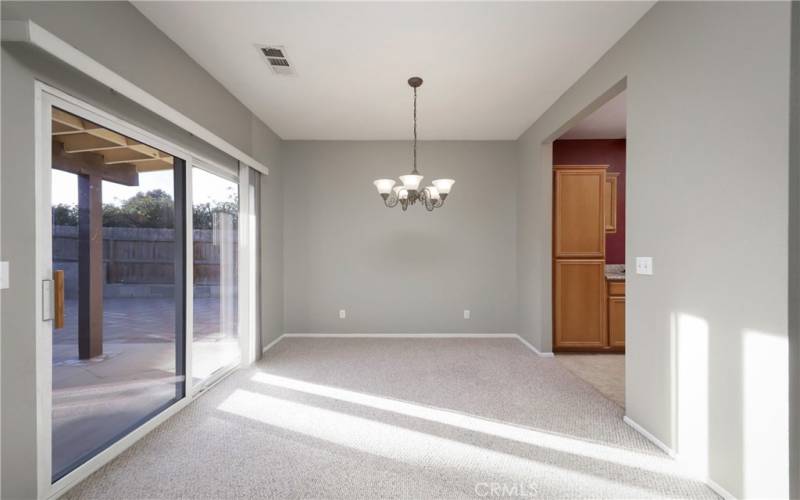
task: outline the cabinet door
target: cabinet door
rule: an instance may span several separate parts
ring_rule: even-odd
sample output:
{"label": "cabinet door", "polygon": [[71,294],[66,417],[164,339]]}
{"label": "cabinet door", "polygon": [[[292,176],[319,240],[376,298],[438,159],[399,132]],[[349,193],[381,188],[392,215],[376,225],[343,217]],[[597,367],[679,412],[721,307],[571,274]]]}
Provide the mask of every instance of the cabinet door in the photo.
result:
{"label": "cabinet door", "polygon": [[608,315],[609,343],[611,347],[625,347],[625,297],[609,297],[608,302]]}
{"label": "cabinet door", "polygon": [[605,233],[615,233],[617,229],[617,223],[618,179],[619,173],[607,173],[606,177],[604,195],[604,207]]}
{"label": "cabinet door", "polygon": [[564,168],[560,167],[555,169],[554,190],[554,258],[605,258],[605,216],[604,212],[605,184],[605,167]]}
{"label": "cabinet door", "polygon": [[554,348],[594,348],[606,346],[606,304],[605,263],[601,260],[557,260],[555,265],[554,316],[555,335]]}

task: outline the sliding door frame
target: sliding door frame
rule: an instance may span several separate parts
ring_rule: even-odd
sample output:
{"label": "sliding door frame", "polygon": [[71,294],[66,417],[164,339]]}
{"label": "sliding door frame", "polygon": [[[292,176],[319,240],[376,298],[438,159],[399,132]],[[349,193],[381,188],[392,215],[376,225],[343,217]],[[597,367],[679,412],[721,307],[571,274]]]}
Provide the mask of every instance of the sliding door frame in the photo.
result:
{"label": "sliding door frame", "polygon": [[259,194],[259,173],[247,165],[240,163],[239,168],[239,200],[240,205],[239,232],[239,329],[242,367],[247,367],[260,358],[261,352],[259,348],[260,344],[259,289],[260,278],[258,263],[260,254],[259,241],[259,226],[260,218],[258,198]]}
{"label": "sliding door frame", "polygon": [[[209,386],[192,387],[193,279],[193,252],[189,251],[193,236],[191,168],[196,164],[215,165],[200,155],[196,154],[42,82],[36,80],[34,88],[35,179],[36,183],[35,202],[37,208],[35,232],[36,271],[33,277],[37,291],[35,309],[37,327],[35,333],[36,355],[36,391],[37,499],[47,499],[59,496],[124,451],[149,432],[185,407]],[[183,233],[184,269],[176,271],[176,277],[183,275],[183,282],[175,285],[183,288],[183,328],[176,331],[177,371],[182,357],[184,370],[184,389],[182,397],[177,393],[173,403],[79,466],[56,481],[52,483],[52,324],[48,301],[44,291],[44,281],[52,279],[51,169],[51,120],[53,107],[57,107],[185,160],[181,184],[176,177],[176,202],[181,202],[178,190],[183,183],[182,207],[176,207],[176,216],[182,216],[182,221],[176,221],[176,230]],[[241,346],[248,345],[253,341],[250,328],[240,326]],[[240,219],[251,220],[251,215],[240,202]],[[250,358],[242,348],[242,365]],[[233,371],[229,370],[215,378],[215,382]],[[240,268],[239,279],[246,282],[254,278],[243,279],[243,273]],[[248,297],[243,303],[248,310],[251,303]],[[240,241],[240,245],[250,249],[250,245]],[[240,238],[248,236],[240,231]]]}

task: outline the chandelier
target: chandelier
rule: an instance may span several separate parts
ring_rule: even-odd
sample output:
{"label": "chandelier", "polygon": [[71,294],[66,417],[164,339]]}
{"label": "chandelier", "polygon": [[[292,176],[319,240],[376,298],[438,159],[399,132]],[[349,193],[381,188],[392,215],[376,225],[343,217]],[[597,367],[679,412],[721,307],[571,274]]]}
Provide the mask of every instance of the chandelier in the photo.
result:
{"label": "chandelier", "polygon": [[417,168],[417,89],[422,85],[423,81],[420,77],[413,77],[408,80],[408,84],[413,88],[413,147],[412,164],[413,168],[411,174],[398,176],[403,186],[395,186],[396,181],[392,179],[378,179],[373,182],[384,201],[386,207],[392,208],[400,204],[402,210],[406,211],[409,205],[413,205],[418,202],[423,205],[429,211],[442,207],[455,181],[451,179],[437,179],[432,181],[432,185],[420,189],[420,184],[423,178]]}

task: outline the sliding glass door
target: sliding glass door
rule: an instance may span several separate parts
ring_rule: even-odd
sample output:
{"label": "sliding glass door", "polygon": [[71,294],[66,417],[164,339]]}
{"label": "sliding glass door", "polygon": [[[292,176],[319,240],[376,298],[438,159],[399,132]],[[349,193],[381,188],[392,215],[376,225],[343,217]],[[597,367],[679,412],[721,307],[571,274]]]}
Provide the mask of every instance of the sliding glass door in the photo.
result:
{"label": "sliding glass door", "polygon": [[37,305],[37,410],[38,476],[44,497],[54,497],[113,457],[242,362],[253,362],[259,352],[257,340],[257,202],[253,184],[258,177],[242,164],[236,170],[206,163],[182,147],[48,86],[37,84],[38,121],[36,174],[37,179],[36,274],[43,287]]}
{"label": "sliding glass door", "polygon": [[51,479],[55,482],[184,396],[186,245],[185,160],[80,115],[53,107],[51,124],[52,138],[51,184],[52,242],[52,322]]}
{"label": "sliding glass door", "polygon": [[239,190],[236,176],[194,167],[192,172],[193,276],[193,322],[192,375],[194,384],[202,384],[241,362],[241,353],[239,338],[238,256],[239,250],[238,233],[239,201]]}

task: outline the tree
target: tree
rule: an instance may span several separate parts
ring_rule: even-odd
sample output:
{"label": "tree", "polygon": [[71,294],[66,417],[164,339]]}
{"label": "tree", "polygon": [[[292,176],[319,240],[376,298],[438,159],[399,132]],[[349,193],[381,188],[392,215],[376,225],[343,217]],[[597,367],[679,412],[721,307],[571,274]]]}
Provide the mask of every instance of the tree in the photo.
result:
{"label": "tree", "polygon": [[78,206],[61,203],[52,207],[52,217],[53,225],[68,226],[78,226]]}
{"label": "tree", "polygon": [[[174,202],[171,196],[163,190],[158,189],[145,192],[140,192],[118,205],[110,204],[103,204],[103,227],[157,228],[174,228]],[[214,213],[223,212],[232,214],[235,228],[237,223],[238,213],[238,200],[236,196],[232,196],[230,200],[212,204],[208,203],[197,204],[193,208],[193,229],[213,229]],[[61,204],[52,206],[53,225],[78,226],[79,211],[77,205]]]}
{"label": "tree", "polygon": [[238,202],[234,200],[216,203],[215,204],[205,203],[194,205],[193,210],[193,229],[213,229],[213,217],[214,213],[219,212],[229,213],[233,215],[234,227],[236,227],[238,216]]}
{"label": "tree", "polygon": [[118,206],[110,204],[103,204],[103,226],[108,227],[134,227],[157,228],[174,228],[174,203],[172,197],[162,189],[156,189],[144,193],[140,192],[123,202]]}
{"label": "tree", "polygon": [[172,197],[160,188],[143,193],[140,192],[122,203],[121,208],[129,217],[133,219],[137,227],[145,227],[168,228],[174,227],[174,203]]}

